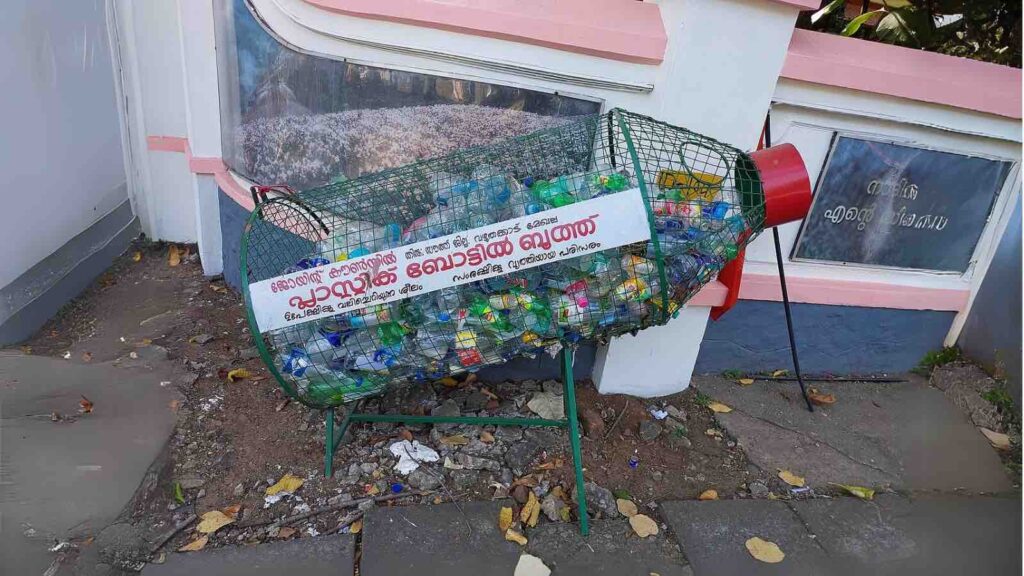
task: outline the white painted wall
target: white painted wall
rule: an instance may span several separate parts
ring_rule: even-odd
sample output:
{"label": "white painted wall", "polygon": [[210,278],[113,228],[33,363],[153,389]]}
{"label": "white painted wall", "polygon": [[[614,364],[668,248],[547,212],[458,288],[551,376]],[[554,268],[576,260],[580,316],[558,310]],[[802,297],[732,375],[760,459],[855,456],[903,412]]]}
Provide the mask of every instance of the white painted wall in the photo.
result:
{"label": "white painted wall", "polygon": [[105,0],[66,2],[58,0],[10,0],[4,3],[4,16],[0,21],[0,79],[4,85],[0,119],[5,134],[0,140],[0,172],[4,179],[4,209],[0,211],[0,245],[5,246],[0,261],[0,288],[6,285],[128,199]]}

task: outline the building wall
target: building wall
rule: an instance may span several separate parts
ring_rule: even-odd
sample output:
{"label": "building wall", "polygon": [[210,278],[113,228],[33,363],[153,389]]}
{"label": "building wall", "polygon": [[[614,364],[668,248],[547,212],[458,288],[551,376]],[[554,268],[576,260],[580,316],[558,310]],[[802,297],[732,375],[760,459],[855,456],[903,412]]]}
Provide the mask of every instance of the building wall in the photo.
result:
{"label": "building wall", "polygon": [[0,22],[0,74],[5,88],[0,116],[5,135],[0,141],[0,173],[4,176],[6,208],[0,212],[0,242],[6,247],[0,260],[0,345],[26,338],[60,306],[109,265],[111,258],[123,250],[137,225],[129,200],[108,15],[106,2],[63,2],[56,0],[13,0],[5,3],[5,16]]}
{"label": "building wall", "polygon": [[1009,225],[1000,242],[989,271],[982,284],[975,304],[966,320],[958,343],[968,357],[1005,376],[1019,408],[1021,401],[1022,308],[1021,304],[1022,284],[1021,220],[1022,216],[1021,201],[1018,197]]}

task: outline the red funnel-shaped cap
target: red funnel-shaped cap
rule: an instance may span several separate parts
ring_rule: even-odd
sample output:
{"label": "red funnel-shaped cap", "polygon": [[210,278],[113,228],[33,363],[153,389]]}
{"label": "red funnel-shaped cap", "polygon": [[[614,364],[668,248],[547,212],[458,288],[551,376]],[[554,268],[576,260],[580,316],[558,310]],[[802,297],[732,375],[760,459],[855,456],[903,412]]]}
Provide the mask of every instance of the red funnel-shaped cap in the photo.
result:
{"label": "red funnel-shaped cap", "polygon": [[802,158],[793,144],[786,143],[755,151],[750,156],[759,172],[765,199],[765,229],[789,222],[801,220],[808,214],[811,202],[811,189],[808,174]]}

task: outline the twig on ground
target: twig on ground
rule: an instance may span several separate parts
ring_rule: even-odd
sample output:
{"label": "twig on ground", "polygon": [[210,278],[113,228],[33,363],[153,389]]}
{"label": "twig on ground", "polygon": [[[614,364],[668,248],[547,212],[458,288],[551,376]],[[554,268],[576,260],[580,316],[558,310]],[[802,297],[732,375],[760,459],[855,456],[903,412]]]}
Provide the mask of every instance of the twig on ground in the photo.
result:
{"label": "twig on ground", "polygon": [[629,399],[627,398],[622,409],[610,428],[606,432],[603,438],[607,439],[616,427],[628,408],[629,404]]}
{"label": "twig on ground", "polygon": [[191,514],[188,518],[174,527],[158,540],[151,548],[150,552],[154,553],[159,550],[184,529],[196,521],[199,517],[195,514]]}
{"label": "twig on ground", "polygon": [[363,511],[353,511],[342,518],[337,525],[330,533],[338,533],[355,522],[363,517]]}
{"label": "twig on ground", "polygon": [[237,528],[249,528],[274,524],[283,525],[294,523],[321,514],[356,507],[366,501],[383,502],[406,497],[429,495],[434,491],[411,491],[374,497],[353,500],[326,506],[279,520],[270,520],[238,524]]}

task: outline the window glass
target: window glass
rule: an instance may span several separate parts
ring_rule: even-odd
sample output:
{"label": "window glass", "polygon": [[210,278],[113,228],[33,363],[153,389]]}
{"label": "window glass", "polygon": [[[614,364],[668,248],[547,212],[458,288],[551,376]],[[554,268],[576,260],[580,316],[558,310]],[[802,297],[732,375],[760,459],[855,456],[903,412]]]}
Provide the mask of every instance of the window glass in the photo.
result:
{"label": "window glass", "polygon": [[221,90],[222,138],[225,161],[236,172],[263,185],[284,183],[303,189],[388,168],[560,124],[569,117],[600,112],[598,102],[515,87],[349,63],[301,53],[281,44],[257,22],[245,0],[218,0],[218,52]]}

